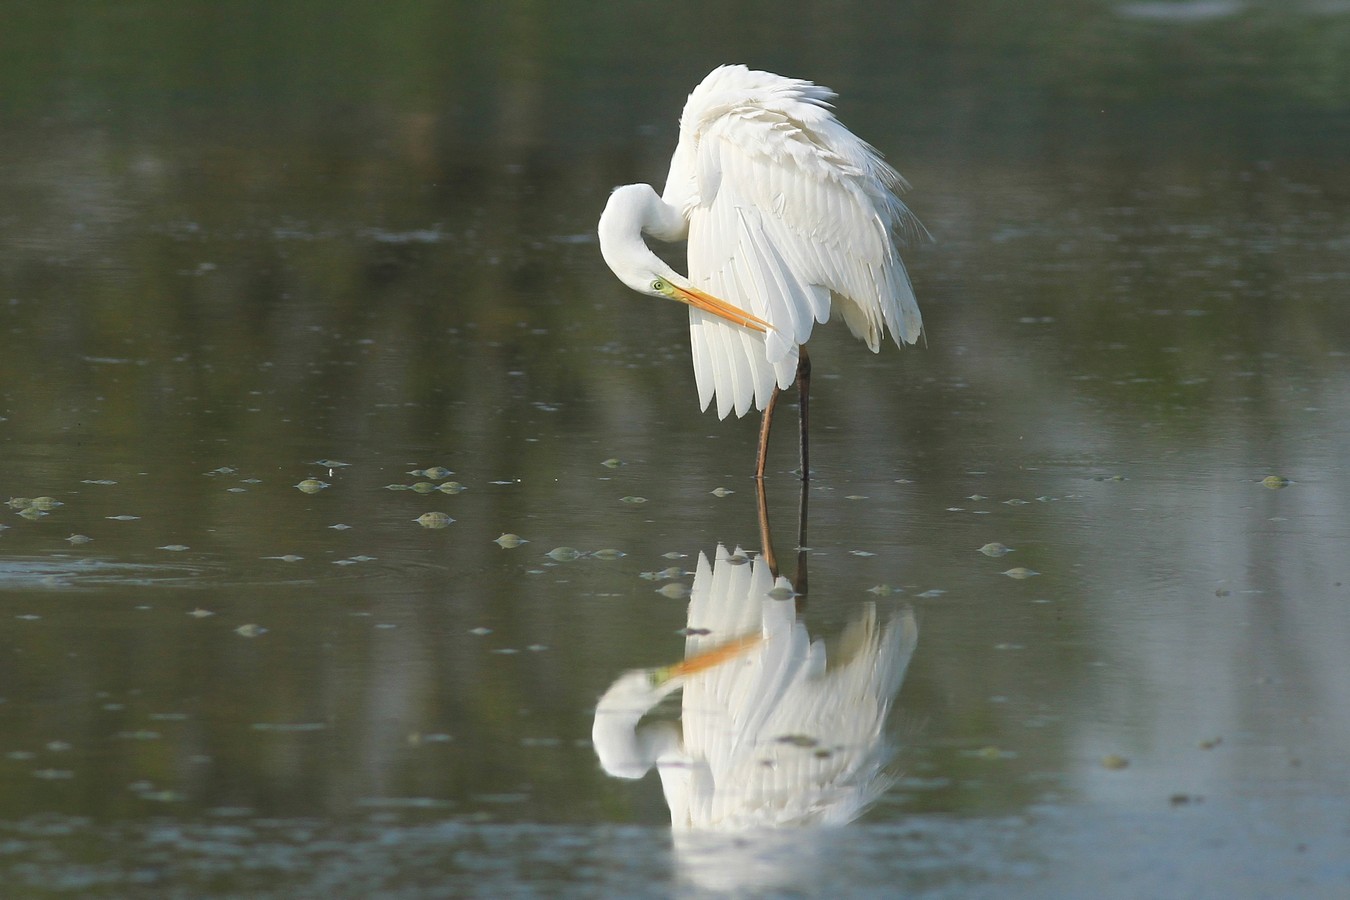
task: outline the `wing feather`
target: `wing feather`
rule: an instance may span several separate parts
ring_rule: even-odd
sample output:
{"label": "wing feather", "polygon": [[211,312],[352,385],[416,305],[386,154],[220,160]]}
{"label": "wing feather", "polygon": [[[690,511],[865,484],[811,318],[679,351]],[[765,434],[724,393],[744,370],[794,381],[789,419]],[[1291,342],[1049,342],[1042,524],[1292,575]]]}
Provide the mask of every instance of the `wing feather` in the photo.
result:
{"label": "wing feather", "polygon": [[789,387],[795,373],[796,347],[809,339],[813,324],[826,322],[836,304],[850,330],[875,352],[888,330],[897,344],[916,342],[922,330],[920,313],[896,243],[907,234],[923,230],[897,195],[906,185],[873,148],[844,128],[827,108],[832,92],[810,83],[728,65],[715,70],[692,92],[681,119],[681,135],[664,198],[682,209],[689,221],[689,276],[696,285],[771,322],[773,330],[763,336],[691,309],[691,341],[704,343],[693,351],[702,405],[716,395],[720,416],[763,406],[774,385]]}

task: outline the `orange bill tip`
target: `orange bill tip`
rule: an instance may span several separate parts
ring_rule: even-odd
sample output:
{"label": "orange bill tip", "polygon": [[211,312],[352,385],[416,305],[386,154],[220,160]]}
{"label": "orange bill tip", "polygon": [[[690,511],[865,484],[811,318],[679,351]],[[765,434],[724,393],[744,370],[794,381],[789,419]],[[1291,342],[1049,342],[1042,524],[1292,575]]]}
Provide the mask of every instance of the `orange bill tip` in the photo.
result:
{"label": "orange bill tip", "polygon": [[688,676],[702,672],[742,655],[760,643],[763,639],[761,633],[754,632],[726,642],[662,670],[663,680],[680,676]]}
{"label": "orange bill tip", "polygon": [[770,323],[729,303],[695,288],[686,288],[672,285],[674,299],[717,316],[734,324],[764,333],[773,328]]}

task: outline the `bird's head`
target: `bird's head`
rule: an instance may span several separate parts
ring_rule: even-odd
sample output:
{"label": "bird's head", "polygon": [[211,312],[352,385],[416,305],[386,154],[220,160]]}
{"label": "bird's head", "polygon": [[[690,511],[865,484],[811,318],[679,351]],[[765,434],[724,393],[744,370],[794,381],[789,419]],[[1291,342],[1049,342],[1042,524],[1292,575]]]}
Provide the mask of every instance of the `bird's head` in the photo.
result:
{"label": "bird's head", "polygon": [[648,184],[622,185],[613,191],[600,218],[598,232],[602,256],[618,278],[631,289],[649,296],[674,300],[702,310],[732,323],[763,333],[773,328],[765,320],[695,287],[652,252],[643,239],[644,231],[656,230],[671,234],[672,227],[664,218],[677,214],[663,206],[661,199]]}

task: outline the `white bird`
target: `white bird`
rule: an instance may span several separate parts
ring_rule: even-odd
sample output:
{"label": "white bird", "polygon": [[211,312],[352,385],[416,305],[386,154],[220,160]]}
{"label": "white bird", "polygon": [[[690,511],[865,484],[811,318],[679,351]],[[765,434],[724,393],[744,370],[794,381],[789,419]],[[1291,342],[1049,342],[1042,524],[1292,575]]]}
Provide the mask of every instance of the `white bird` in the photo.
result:
{"label": "white bird", "polygon": [[[887,329],[897,344],[917,342],[922,329],[920,312],[896,242],[926,232],[898,196],[908,185],[875,149],[845,128],[831,112],[832,91],[810,82],[734,65],[715,68],[690,94],[680,119],[680,135],[662,195],[644,183],[615,188],[598,222],[599,245],[605,261],[622,282],[636,291],[689,304],[692,355],[701,408],[716,398],[719,418],[744,415],[752,404],[763,412],[755,476],[762,478],[773,408],[780,392],[798,381],[801,418],[802,478],[808,478],[807,415],[810,364],[804,347],[816,322],[825,323],[836,310],[852,332],[876,353]],[[688,277],[681,276],[647,247],[643,234],[664,241],[688,241]]]}
{"label": "white bird", "polygon": [[[823,641],[812,641],[796,616],[796,603],[787,579],[773,577],[766,562],[718,547],[714,566],[700,553],[689,609],[685,661],[667,668],[632,671],[618,678],[597,703],[592,738],[601,766],[612,776],[636,779],[657,766],[675,831],[722,831],[818,824],[844,824],[861,814],[891,783],[883,770],[891,752],[882,730],[918,638],[913,612],[906,610],[880,625],[874,605],[868,604],[846,630],[828,667]],[[683,688],[681,720],[639,723],[663,697]]]}

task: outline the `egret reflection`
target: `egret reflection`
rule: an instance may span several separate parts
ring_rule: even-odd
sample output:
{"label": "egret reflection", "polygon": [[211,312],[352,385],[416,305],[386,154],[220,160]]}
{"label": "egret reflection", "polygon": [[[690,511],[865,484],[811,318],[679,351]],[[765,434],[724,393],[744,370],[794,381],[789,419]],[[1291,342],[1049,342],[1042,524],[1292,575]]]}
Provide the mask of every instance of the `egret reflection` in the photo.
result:
{"label": "egret reflection", "polygon": [[[886,770],[893,751],[884,734],[885,722],[917,642],[918,631],[913,612],[907,609],[881,620],[875,604],[864,604],[827,655],[824,640],[812,640],[798,617],[798,599],[788,579],[775,575],[768,560],[718,546],[713,562],[700,553],[689,603],[684,661],[669,666],[625,673],[610,686],[597,705],[593,730],[593,746],[606,773],[634,780],[657,768],[675,831],[729,831],[802,825],[844,824],[856,818],[890,786]],[[681,691],[680,719],[643,720],[664,698]]]}

